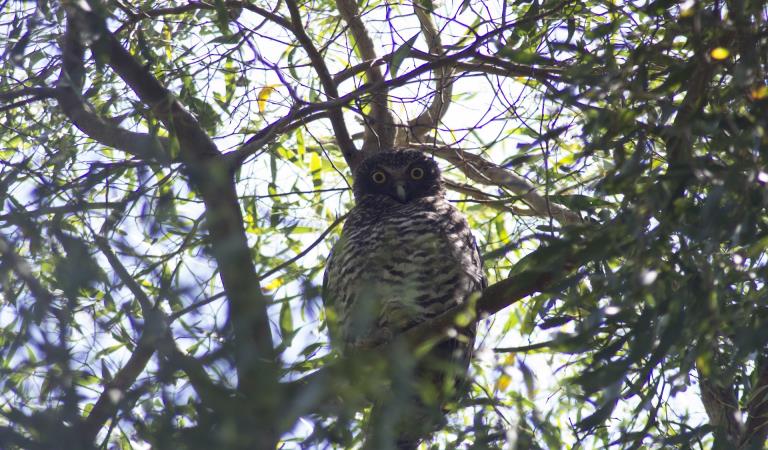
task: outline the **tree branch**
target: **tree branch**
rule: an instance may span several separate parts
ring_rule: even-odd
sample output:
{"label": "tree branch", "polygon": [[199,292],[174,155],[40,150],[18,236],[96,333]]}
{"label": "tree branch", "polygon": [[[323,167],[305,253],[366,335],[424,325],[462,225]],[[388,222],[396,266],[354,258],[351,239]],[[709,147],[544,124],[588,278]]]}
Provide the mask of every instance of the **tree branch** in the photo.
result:
{"label": "tree branch", "polygon": [[0,259],[11,268],[19,279],[25,283],[32,294],[36,301],[34,307],[33,316],[38,325],[54,303],[55,298],[33,275],[33,270],[26,260],[16,253],[11,244],[4,236],[0,235]]}
{"label": "tree branch", "polygon": [[26,87],[20,89],[8,91],[0,92],[0,102],[8,102],[20,97],[50,98],[55,98],[58,92],[58,88],[40,87]]}
{"label": "tree branch", "polygon": [[463,183],[459,183],[445,179],[441,181],[445,187],[452,191],[464,194],[475,200],[459,200],[462,202],[470,202],[480,203],[500,211],[506,212],[520,216],[538,216],[532,210],[519,208],[508,205],[513,200],[507,199],[503,199],[490,195],[471,185]]}
{"label": "tree branch", "polygon": [[[0,102],[8,103],[1,107],[0,108],[0,112],[9,111],[37,101],[51,98],[55,98],[57,91],[53,88],[25,88],[14,91],[6,92],[0,92]],[[19,97],[26,97],[28,98],[11,103],[6,102]]]}
{"label": "tree branch", "polygon": [[170,144],[168,139],[143,133],[132,132],[113,125],[109,123],[89,109],[81,95],[84,76],[84,49],[80,42],[76,26],[72,20],[68,20],[64,35],[62,48],[63,62],[56,89],[51,90],[63,112],[72,122],[79,129],[89,137],[102,144],[125,152],[146,161],[155,161],[166,165],[171,163],[170,150]]}
{"label": "tree branch", "polygon": [[435,155],[450,162],[456,166],[468,177],[477,183],[504,187],[516,194],[521,196],[523,200],[537,216],[547,218],[551,217],[561,223],[569,224],[580,223],[581,219],[578,215],[565,207],[551,202],[546,198],[539,195],[528,181],[515,175],[504,168],[484,159],[480,156],[447,146],[436,146],[428,144],[408,144],[409,146]]}
{"label": "tree branch", "polygon": [[[422,142],[426,134],[437,126],[439,122],[446,113],[451,102],[453,80],[451,79],[452,71],[451,65],[435,69],[435,94],[430,105],[418,117],[408,122],[408,134],[403,143],[408,142]],[[438,57],[444,53],[440,35],[431,16],[430,11],[418,2],[413,2],[414,11],[420,23],[421,29],[427,43],[430,54]]]}
{"label": "tree branch", "polygon": [[[555,67],[527,66],[476,52],[464,55],[465,60],[456,60],[451,67],[455,70],[478,72],[507,77],[527,76],[539,80],[548,80],[561,81],[561,68]],[[337,84],[367,70],[368,66],[389,63],[396,52],[392,52],[375,60],[367,60],[343,70],[332,76]],[[437,55],[423,52],[416,49],[411,49],[409,57],[428,62],[444,58],[445,54]]]}
{"label": "tree branch", "polygon": [[[388,107],[388,95],[389,87],[384,81],[384,77],[378,65],[370,64],[365,69],[368,83],[376,87],[371,90],[371,112],[370,119],[366,121],[365,134],[362,152],[373,152],[392,149],[394,145],[397,131],[393,117]],[[337,0],[336,5],[342,17],[347,24],[363,60],[376,61],[376,53],[374,45],[361,19],[358,6],[356,0]]]}
{"label": "tree branch", "polygon": [[722,432],[729,445],[736,446],[741,440],[743,425],[740,420],[740,417],[737,398],[732,386],[720,384],[714,379],[705,373],[697,366],[697,372],[699,377],[700,397],[709,421],[709,425]]}
{"label": "tree branch", "polygon": [[[308,55],[312,65],[317,73],[324,90],[329,99],[337,99],[339,95],[336,84],[333,80],[322,56],[318,51],[305,31],[301,16],[295,0],[286,0],[286,4],[290,12],[292,24],[292,30],[297,39]],[[358,162],[359,153],[351,139],[345,123],[341,105],[330,109],[328,113],[338,144],[349,167],[354,170]]]}
{"label": "tree branch", "polygon": [[192,385],[199,396],[208,406],[225,408],[230,406],[229,395],[226,389],[220,387],[211,381],[202,365],[195,359],[182,353],[177,347],[170,330],[168,317],[150,299],[112,250],[106,238],[95,234],[94,242],[105,257],[116,274],[140,304],[145,323],[136,347],[127,362],[104,387],[102,392],[84,423],[83,431],[91,442],[95,440],[96,436],[108,419],[114,416],[121,405],[119,401],[113,401],[114,395],[123,396],[141,374],[154,353],[159,347],[164,355],[178,364],[174,364],[187,374]]}
{"label": "tree branch", "polygon": [[[93,39],[92,47],[154,113],[179,142],[180,158],[193,186],[198,189],[204,202],[212,252],[217,264],[223,285],[228,297],[228,323],[233,328],[234,341],[231,345],[234,353],[238,377],[238,388],[245,397],[253,401],[252,409],[264,418],[270,417],[276,409],[277,396],[259,396],[260,392],[278,392],[278,367],[267,310],[267,300],[261,291],[248,245],[232,173],[213,141],[203,129],[197,119],[143,66],[123,47],[108,29],[105,20],[94,12],[86,11],[70,3],[66,11]],[[262,428],[254,431],[253,440],[270,446],[276,441],[275,431],[268,428],[269,420],[261,420]]]}
{"label": "tree branch", "polygon": [[335,99],[330,99],[324,102],[311,103],[303,107],[291,110],[287,115],[269,125],[251,138],[237,150],[226,155],[227,166],[232,170],[249,156],[257,151],[281,133],[300,125],[304,122],[324,117],[322,114],[327,114],[330,109],[346,105],[350,102],[362,96],[375,91],[385,85],[389,89],[406,85],[412,80],[425,73],[436,70],[441,67],[450,66],[471,55],[488,40],[497,36],[515,25],[514,23],[498,29],[494,30],[482,36],[478,37],[474,43],[456,53],[437,59],[432,60],[408,72],[388,81],[381,80],[376,83],[367,83]]}

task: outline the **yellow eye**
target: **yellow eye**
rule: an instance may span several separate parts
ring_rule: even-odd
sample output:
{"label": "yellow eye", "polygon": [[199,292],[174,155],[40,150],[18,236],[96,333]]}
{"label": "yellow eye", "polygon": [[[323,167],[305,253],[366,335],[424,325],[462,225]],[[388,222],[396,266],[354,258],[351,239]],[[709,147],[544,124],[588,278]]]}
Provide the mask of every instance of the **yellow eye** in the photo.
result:
{"label": "yellow eye", "polygon": [[411,169],[410,174],[411,178],[415,180],[418,180],[424,177],[424,171],[421,167],[416,167]]}
{"label": "yellow eye", "polygon": [[374,171],[371,177],[374,182],[378,184],[383,184],[386,180],[386,175],[384,172],[380,171]]}

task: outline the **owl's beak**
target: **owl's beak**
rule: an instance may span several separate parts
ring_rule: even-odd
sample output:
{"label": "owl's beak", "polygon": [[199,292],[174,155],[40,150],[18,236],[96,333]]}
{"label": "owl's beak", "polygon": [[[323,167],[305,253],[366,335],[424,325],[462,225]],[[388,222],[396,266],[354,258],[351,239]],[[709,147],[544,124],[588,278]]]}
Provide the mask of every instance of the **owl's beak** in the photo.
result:
{"label": "owl's beak", "polygon": [[406,189],[405,184],[404,182],[396,182],[395,185],[396,194],[399,200],[404,203],[407,201],[407,193]]}

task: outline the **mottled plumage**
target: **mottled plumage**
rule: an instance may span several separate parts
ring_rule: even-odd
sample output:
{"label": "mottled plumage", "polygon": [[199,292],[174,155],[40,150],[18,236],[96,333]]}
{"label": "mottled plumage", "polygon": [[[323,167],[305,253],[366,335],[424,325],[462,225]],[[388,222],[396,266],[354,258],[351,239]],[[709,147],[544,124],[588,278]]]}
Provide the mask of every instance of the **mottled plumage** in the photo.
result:
{"label": "mottled plumage", "polygon": [[[329,310],[331,331],[334,342],[342,350],[368,348],[390,340],[411,327],[434,317],[466,301],[471,294],[482,290],[486,284],[479,253],[467,221],[459,211],[445,199],[437,163],[415,149],[374,154],[363,161],[354,174],[354,190],[356,205],[350,212],[343,229],[341,238],[334,248],[327,266],[324,283],[324,299]],[[438,344],[428,356],[437,361],[453,362],[460,372],[466,372],[474,339],[474,323],[461,331],[457,337]],[[407,448],[425,434],[423,429],[409,433],[396,424],[396,433],[401,434],[400,447]],[[430,382],[440,383],[443,377],[434,370],[421,367],[417,376]]]}

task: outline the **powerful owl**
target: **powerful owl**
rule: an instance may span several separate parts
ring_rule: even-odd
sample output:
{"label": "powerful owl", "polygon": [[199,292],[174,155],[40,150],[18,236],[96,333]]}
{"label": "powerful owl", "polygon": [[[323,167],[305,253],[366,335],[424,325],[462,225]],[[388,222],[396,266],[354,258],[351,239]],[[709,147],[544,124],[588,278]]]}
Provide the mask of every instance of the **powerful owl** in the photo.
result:
{"label": "powerful owl", "polygon": [[[480,254],[465,217],[446,200],[439,167],[434,160],[419,151],[408,149],[374,154],[364,159],[355,172],[353,189],[356,203],[346,219],[340,239],[334,247],[326,269],[323,290],[333,342],[342,353],[352,353],[394,340],[410,328],[468,301],[471,294],[482,291],[486,285]],[[419,440],[439,426],[443,405],[456,395],[456,386],[464,383],[475,336],[475,325],[473,321],[465,327],[453,330],[415,362],[411,374],[413,388],[411,394],[397,400],[382,398],[375,400],[371,421],[379,423],[369,426],[366,448],[415,448]],[[389,410],[389,418],[377,411]]]}

